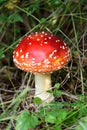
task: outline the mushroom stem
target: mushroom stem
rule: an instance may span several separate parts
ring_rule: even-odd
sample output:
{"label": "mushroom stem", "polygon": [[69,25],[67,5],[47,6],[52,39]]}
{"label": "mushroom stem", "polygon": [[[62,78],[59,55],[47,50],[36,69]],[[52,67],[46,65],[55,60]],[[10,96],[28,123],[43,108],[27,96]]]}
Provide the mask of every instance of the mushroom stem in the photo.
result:
{"label": "mushroom stem", "polygon": [[46,91],[53,89],[51,87],[51,74],[50,73],[48,74],[42,74],[38,73],[36,74],[35,75],[35,97],[39,97],[43,102],[51,102],[54,98],[52,93]]}

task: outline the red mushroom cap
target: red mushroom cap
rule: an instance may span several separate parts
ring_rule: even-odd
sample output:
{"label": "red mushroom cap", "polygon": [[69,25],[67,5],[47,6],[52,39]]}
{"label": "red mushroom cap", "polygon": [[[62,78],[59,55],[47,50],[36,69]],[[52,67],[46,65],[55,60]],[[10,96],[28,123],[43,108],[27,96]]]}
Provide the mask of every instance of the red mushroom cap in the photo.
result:
{"label": "red mushroom cap", "polygon": [[60,38],[48,33],[43,32],[37,33],[39,32],[36,32],[24,37],[17,46],[15,50],[14,51],[13,56],[13,60],[16,66],[21,69],[28,72],[36,72],[41,73],[51,72],[59,69],[63,67],[70,59],[70,50],[66,45]]}

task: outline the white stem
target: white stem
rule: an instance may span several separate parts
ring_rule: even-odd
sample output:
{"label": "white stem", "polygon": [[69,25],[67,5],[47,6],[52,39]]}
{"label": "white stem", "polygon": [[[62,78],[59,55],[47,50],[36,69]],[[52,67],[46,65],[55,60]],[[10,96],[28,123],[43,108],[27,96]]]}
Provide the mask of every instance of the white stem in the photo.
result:
{"label": "white stem", "polygon": [[54,98],[52,93],[46,92],[49,90],[51,90],[51,74],[35,74],[35,97],[37,97],[41,98],[42,101],[47,102],[51,102]]}

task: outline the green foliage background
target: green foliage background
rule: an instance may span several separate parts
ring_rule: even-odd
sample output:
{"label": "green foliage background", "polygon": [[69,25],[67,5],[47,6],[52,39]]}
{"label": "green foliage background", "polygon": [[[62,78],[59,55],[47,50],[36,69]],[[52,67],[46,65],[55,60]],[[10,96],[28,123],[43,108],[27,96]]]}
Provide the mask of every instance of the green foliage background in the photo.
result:
{"label": "green foliage background", "polygon": [[[87,118],[87,59],[87,4],[86,0],[27,0],[0,0],[0,129],[7,130],[26,130],[30,129],[38,130],[36,129],[45,130],[86,130]],[[52,33],[62,38],[71,49],[71,56],[72,54],[71,60],[67,66],[60,70],[52,74],[52,78],[53,92],[55,97],[55,101],[43,107],[37,107],[41,103],[40,99],[33,99],[34,89],[34,78],[32,74],[23,72],[19,70],[14,66],[12,57],[14,49],[22,37],[36,31],[40,32],[44,31]]]}

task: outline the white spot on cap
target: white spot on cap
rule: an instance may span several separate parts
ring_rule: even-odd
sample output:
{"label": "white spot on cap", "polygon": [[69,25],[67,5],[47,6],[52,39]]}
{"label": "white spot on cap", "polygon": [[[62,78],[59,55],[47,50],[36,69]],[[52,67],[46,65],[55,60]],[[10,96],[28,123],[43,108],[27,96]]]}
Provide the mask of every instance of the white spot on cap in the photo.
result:
{"label": "white spot on cap", "polygon": [[53,55],[53,54],[52,52],[49,56],[51,59]]}
{"label": "white spot on cap", "polygon": [[29,67],[31,67],[31,64],[28,64]]}
{"label": "white spot on cap", "polygon": [[35,58],[32,58],[33,61],[35,61]]}
{"label": "white spot on cap", "polygon": [[33,43],[29,42],[29,46],[30,45]]}
{"label": "white spot on cap", "polygon": [[16,54],[17,58],[19,56],[19,52],[17,50]]}
{"label": "white spot on cap", "polygon": [[52,62],[48,61],[47,64],[50,64]]}
{"label": "white spot on cap", "polygon": [[29,39],[31,36],[32,35],[28,35]]}
{"label": "white spot on cap", "polygon": [[34,69],[35,73],[37,70],[38,69]]}
{"label": "white spot on cap", "polygon": [[[18,44],[15,46],[18,47]],[[20,39],[20,41],[19,44],[21,41]]]}
{"label": "white spot on cap", "polygon": [[69,55],[65,55],[64,58],[67,58],[68,56]]}
{"label": "white spot on cap", "polygon": [[65,49],[65,46],[62,46],[62,49]]}
{"label": "white spot on cap", "polygon": [[50,60],[46,59],[42,62],[46,63]]}
{"label": "white spot on cap", "polygon": [[48,64],[52,63],[47,59],[46,58],[43,62],[43,63]]}
{"label": "white spot on cap", "polygon": [[43,35],[40,36],[43,37]]}
{"label": "white spot on cap", "polygon": [[41,64],[41,62],[37,63],[38,66],[42,65]]}
{"label": "white spot on cap", "polygon": [[57,56],[56,56],[54,57],[53,58],[53,59],[57,59]]}
{"label": "white spot on cap", "polygon": [[67,59],[67,63],[69,60],[70,59]]}
{"label": "white spot on cap", "polygon": [[57,41],[56,39],[56,42],[60,42],[59,38]]}
{"label": "white spot on cap", "polygon": [[48,42],[44,42],[44,44],[48,44]]}
{"label": "white spot on cap", "polygon": [[21,65],[20,64],[17,59],[12,59],[14,60],[14,64],[15,62],[17,65]]}
{"label": "white spot on cap", "polygon": [[29,52],[27,52],[25,57],[28,58],[29,58]]}
{"label": "white spot on cap", "polygon": [[30,67],[31,65],[27,63],[24,62],[23,65],[28,66]]}
{"label": "white spot on cap", "polygon": [[38,70],[38,72],[41,72],[41,70]]}
{"label": "white spot on cap", "polygon": [[61,64],[64,64],[64,62],[61,62]]}
{"label": "white spot on cap", "polygon": [[60,46],[60,48],[65,49],[65,46]]}
{"label": "white spot on cap", "polygon": [[51,37],[53,37],[53,34],[51,34]]}
{"label": "white spot on cap", "polygon": [[47,34],[48,33],[45,33],[45,37]]}
{"label": "white spot on cap", "polygon": [[24,55],[22,55],[19,57],[23,59],[24,57]]}
{"label": "white spot on cap", "polygon": [[46,32],[42,31],[42,35],[43,34]]}
{"label": "white spot on cap", "polygon": [[47,37],[50,39],[51,39],[51,37]]}
{"label": "white spot on cap", "polygon": [[32,59],[32,64],[36,64],[34,59],[33,61]]}
{"label": "white spot on cap", "polygon": [[57,50],[54,50],[49,56],[51,59],[52,57],[53,56],[56,51],[57,53]]}
{"label": "white spot on cap", "polygon": [[44,38],[44,40],[47,40],[47,38]]}
{"label": "white spot on cap", "polygon": [[35,61],[32,61],[32,66],[36,66],[36,65]]}
{"label": "white spot on cap", "polygon": [[65,54],[65,55],[69,56],[69,52],[68,50]]}
{"label": "white spot on cap", "polygon": [[22,51],[22,49],[20,49],[20,54]]}
{"label": "white spot on cap", "polygon": [[37,37],[37,41],[40,41],[39,37],[38,39]]}
{"label": "white spot on cap", "polygon": [[57,52],[56,48],[54,51],[55,52]]}
{"label": "white spot on cap", "polygon": [[35,35],[38,35],[38,32],[35,32]]}
{"label": "white spot on cap", "polygon": [[60,69],[62,67],[58,66],[57,69]]}
{"label": "white spot on cap", "polygon": [[43,46],[42,42],[40,45]]}
{"label": "white spot on cap", "polygon": [[27,37],[27,40],[29,40],[29,37]]}

